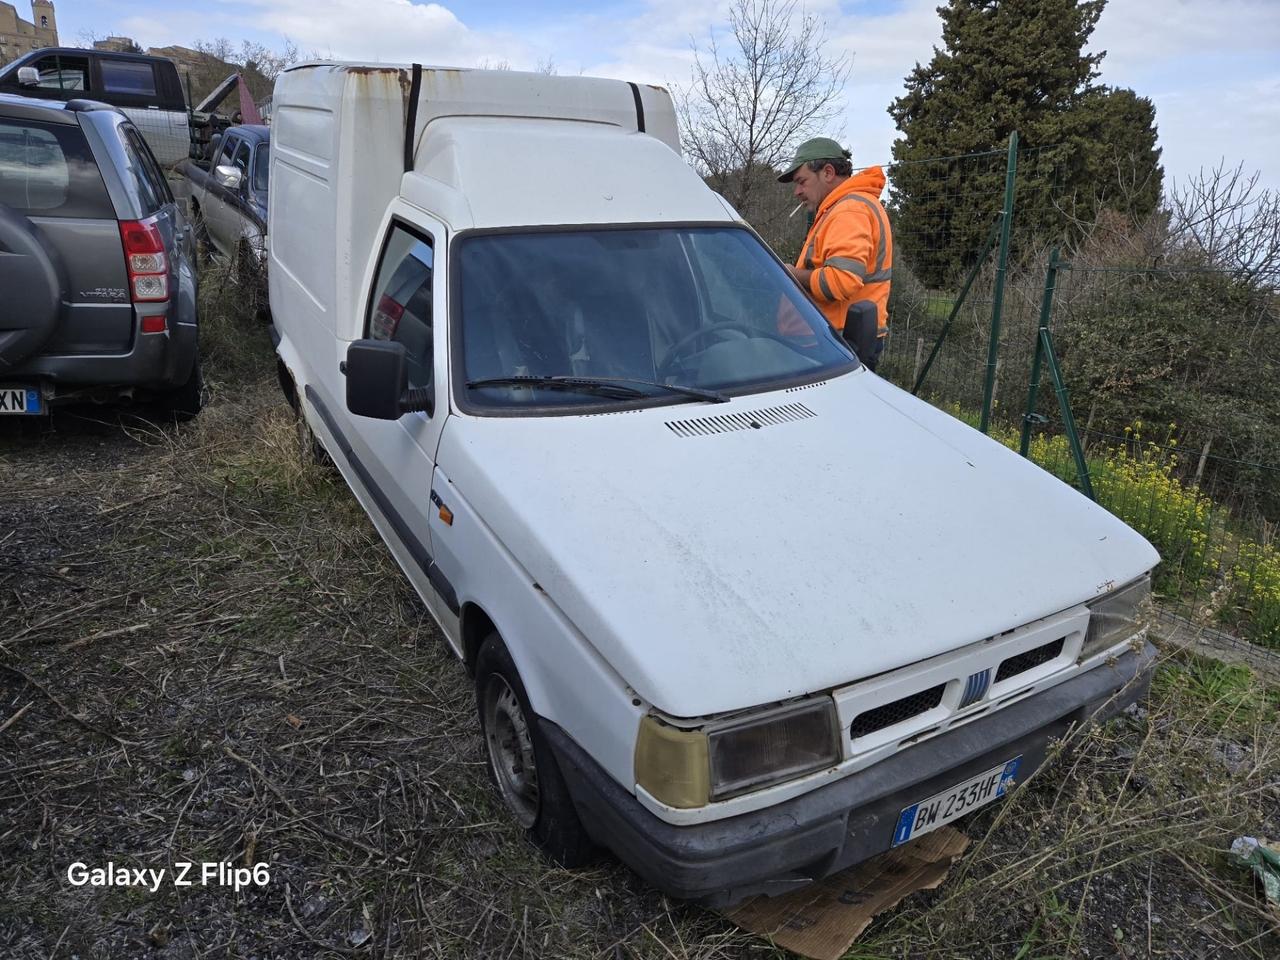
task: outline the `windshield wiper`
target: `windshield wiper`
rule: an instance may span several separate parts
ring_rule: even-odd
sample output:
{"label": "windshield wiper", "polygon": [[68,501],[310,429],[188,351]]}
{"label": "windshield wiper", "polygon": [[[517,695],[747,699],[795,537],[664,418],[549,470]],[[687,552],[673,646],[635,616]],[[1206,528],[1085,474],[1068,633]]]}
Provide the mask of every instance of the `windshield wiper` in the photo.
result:
{"label": "windshield wiper", "polygon": [[645,392],[623,385],[597,381],[591,379],[560,376],[514,375],[466,381],[466,387],[471,388],[480,388],[494,386],[519,386],[538,387],[591,393],[616,399],[634,399],[646,396]]}
{"label": "windshield wiper", "polygon": [[465,384],[469,388],[492,386],[540,386],[555,389],[575,389],[623,399],[647,396],[644,392],[626,385],[635,384],[654,387],[693,398],[719,403],[729,401],[729,397],[719,392],[689,386],[668,384],[649,380],[615,377],[587,377],[556,375],[549,376],[516,375],[469,381]]}

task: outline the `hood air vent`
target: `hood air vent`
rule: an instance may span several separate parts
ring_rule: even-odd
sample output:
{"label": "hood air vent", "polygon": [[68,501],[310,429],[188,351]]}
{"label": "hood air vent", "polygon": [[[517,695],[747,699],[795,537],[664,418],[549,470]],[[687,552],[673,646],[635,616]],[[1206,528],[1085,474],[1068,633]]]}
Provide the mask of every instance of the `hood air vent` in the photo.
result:
{"label": "hood air vent", "polygon": [[812,418],[817,415],[802,403],[792,403],[779,406],[732,414],[665,422],[669,429],[678,436],[691,437],[756,429],[788,422]]}

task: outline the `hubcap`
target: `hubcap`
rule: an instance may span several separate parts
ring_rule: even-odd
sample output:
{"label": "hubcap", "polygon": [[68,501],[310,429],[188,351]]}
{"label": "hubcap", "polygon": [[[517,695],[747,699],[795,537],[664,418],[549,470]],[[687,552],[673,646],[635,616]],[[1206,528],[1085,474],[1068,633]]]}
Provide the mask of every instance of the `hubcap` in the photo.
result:
{"label": "hubcap", "polygon": [[484,722],[490,763],[503,798],[518,822],[525,829],[531,828],[537,819],[539,804],[539,790],[536,760],[529,726],[514,692],[502,676],[491,675],[485,689],[484,704]]}

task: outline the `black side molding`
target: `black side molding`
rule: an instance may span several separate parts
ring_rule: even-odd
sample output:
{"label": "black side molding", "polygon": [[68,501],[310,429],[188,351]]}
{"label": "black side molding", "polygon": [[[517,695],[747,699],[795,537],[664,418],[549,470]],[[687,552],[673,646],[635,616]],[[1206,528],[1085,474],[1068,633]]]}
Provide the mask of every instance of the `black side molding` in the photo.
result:
{"label": "black side molding", "polygon": [[413,168],[413,158],[417,111],[422,79],[422,65],[413,62],[411,69],[411,82],[406,122],[406,129],[404,147],[404,172],[408,174]]}
{"label": "black side molding", "polygon": [[412,531],[403,517],[390,501],[382,489],[376,484],[368,470],[355,454],[350,444],[331,414],[312,386],[308,384],[305,389],[305,396],[321,417],[338,444],[342,454],[377,505],[379,510],[392,526],[398,538],[408,550],[416,563],[440,595],[448,608],[455,616],[461,612],[455,589],[445,575],[441,572],[423,543]]}
{"label": "black side molding", "polygon": [[646,132],[644,111],[642,99],[638,86],[635,82],[628,82],[632,91],[637,115],[637,126],[638,132]]}

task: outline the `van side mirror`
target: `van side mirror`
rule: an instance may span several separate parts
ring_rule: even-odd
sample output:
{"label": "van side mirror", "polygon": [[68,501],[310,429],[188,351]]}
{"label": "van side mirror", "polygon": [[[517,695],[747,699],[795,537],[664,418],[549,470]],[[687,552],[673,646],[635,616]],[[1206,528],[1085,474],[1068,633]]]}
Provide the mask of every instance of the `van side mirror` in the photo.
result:
{"label": "van side mirror", "polygon": [[432,411],[432,393],[430,389],[408,389],[408,359],[404,345],[398,342],[365,339],[352,342],[348,348],[344,371],[346,375],[346,400],[348,410],[356,415],[385,420],[397,420],[406,412],[425,411],[430,415]]}
{"label": "van side mirror", "polygon": [[234,165],[222,164],[215,167],[214,172],[214,176],[217,183],[231,190],[235,190],[239,189],[242,179],[242,173],[240,169]]}
{"label": "van side mirror", "polygon": [[36,67],[20,67],[17,72],[17,79],[20,86],[29,87],[39,86],[39,73]]}
{"label": "van side mirror", "polygon": [[876,305],[872,301],[865,300],[854,303],[848,308],[843,336],[864,364],[870,359],[874,362],[878,333],[878,314]]}

